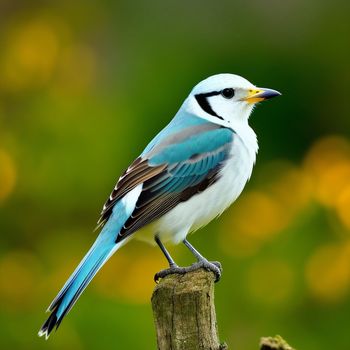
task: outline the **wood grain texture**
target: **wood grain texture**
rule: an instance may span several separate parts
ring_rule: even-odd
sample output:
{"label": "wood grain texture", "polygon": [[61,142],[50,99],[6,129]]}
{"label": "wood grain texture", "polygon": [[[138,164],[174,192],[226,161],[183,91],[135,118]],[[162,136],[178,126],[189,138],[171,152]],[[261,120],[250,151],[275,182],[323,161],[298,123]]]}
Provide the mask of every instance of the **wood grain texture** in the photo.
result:
{"label": "wood grain texture", "polygon": [[226,344],[220,344],[217,327],[214,300],[214,274],[211,272],[201,269],[182,275],[170,275],[160,281],[155,288],[152,297],[152,305],[154,316],[157,338],[158,350],[222,350],[227,349]]}

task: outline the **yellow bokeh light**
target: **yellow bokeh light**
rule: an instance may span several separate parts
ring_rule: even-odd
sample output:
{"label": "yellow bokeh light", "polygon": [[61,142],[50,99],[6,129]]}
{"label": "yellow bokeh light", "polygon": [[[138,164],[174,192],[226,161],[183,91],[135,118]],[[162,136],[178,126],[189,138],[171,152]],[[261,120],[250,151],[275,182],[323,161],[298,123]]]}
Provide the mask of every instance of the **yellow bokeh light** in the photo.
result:
{"label": "yellow bokeh light", "polygon": [[349,160],[350,156],[350,145],[349,141],[345,138],[341,136],[332,135],[332,136],[324,137],[314,143],[308,152],[305,157],[304,164],[307,169],[311,172],[316,175],[323,174],[324,170],[335,164],[342,163]]}
{"label": "yellow bokeh light", "polygon": [[290,265],[281,260],[275,259],[257,262],[248,270],[246,283],[249,294],[259,302],[270,305],[279,305],[285,302],[289,299],[293,292],[294,273]]}
{"label": "yellow bokeh light", "polygon": [[263,242],[270,240],[283,230],[287,228],[299,213],[309,204],[312,193],[312,182],[310,177],[303,169],[285,161],[274,161],[266,165],[259,175],[260,181],[263,185],[264,191],[258,190],[243,193],[241,198],[235,203],[230,211],[229,216],[221,227],[223,233],[220,237],[220,242],[223,248],[228,254],[240,257],[248,256],[255,254]]}
{"label": "yellow bokeh light", "polygon": [[348,140],[339,136],[331,136],[322,139],[315,143],[307,154],[304,161],[304,166],[307,172],[311,175],[314,186],[314,192],[316,199],[326,206],[334,206],[336,203],[340,194],[349,183],[350,175],[350,144]]}
{"label": "yellow bokeh light", "polygon": [[286,162],[283,162],[271,169],[271,171],[274,171],[277,177],[273,182],[265,186],[266,190],[275,198],[276,198],[287,212],[292,216],[298,214],[310,201],[312,193],[312,180],[309,174],[301,168]]}
{"label": "yellow bokeh light", "polygon": [[13,29],[9,31],[8,45],[5,49],[2,65],[2,78],[5,89],[17,91],[24,88],[41,86],[51,77],[57,58],[59,51],[59,40],[56,31],[48,21],[40,19],[35,19],[24,23],[18,23]]}
{"label": "yellow bokeh light", "polygon": [[153,280],[153,275],[161,269],[167,267],[165,259],[159,252],[155,253],[155,248],[142,243],[143,249],[133,252],[129,250],[125,252],[119,251],[114,258],[106,264],[101,272],[96,278],[94,285],[98,292],[108,297],[122,299],[135,303],[148,303],[149,299],[155,284]]}
{"label": "yellow bokeh light", "polygon": [[349,290],[350,282],[350,242],[340,245],[331,244],[319,247],[310,258],[306,266],[305,275],[307,284],[312,294],[321,301],[335,301],[344,297]]}
{"label": "yellow bokeh light", "polygon": [[5,151],[1,149],[0,150],[0,203],[8,197],[9,195],[13,190],[15,186],[16,180],[16,172],[14,163],[12,159],[9,154]]}
{"label": "yellow bokeh light", "polygon": [[273,197],[261,191],[252,191],[245,194],[240,200],[238,204],[233,208],[230,220],[234,227],[240,232],[253,238],[264,240],[266,238],[274,235],[285,227],[288,222],[288,218],[284,209]]}
{"label": "yellow bokeh light", "polygon": [[350,184],[346,187],[345,187],[338,197],[335,204],[336,209],[338,216],[345,227],[350,230]]}
{"label": "yellow bokeh light", "polygon": [[[134,260],[132,264],[128,267],[126,272],[127,274],[122,287],[119,292],[122,297],[128,300],[132,301],[136,303],[148,303],[153,290],[155,286],[153,279],[154,274],[162,268],[168,267],[163,258],[155,258],[151,256],[147,257],[144,257],[139,260]],[[135,284],[135,280],[137,280],[136,286]]]}

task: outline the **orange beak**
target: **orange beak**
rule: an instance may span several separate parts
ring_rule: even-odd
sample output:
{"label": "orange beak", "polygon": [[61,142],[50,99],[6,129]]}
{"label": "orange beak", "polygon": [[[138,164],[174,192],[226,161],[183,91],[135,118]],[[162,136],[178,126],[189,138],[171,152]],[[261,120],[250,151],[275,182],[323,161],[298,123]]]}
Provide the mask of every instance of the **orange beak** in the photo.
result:
{"label": "orange beak", "polygon": [[248,95],[244,98],[242,100],[253,104],[281,95],[281,93],[277,91],[272,89],[262,88],[255,88],[257,89],[252,89],[248,90]]}

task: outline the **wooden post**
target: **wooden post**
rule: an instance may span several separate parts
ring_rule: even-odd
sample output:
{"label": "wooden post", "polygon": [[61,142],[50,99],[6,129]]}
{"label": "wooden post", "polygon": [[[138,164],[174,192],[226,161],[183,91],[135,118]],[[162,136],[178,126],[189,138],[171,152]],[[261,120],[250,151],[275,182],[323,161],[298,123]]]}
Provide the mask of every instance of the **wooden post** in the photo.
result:
{"label": "wooden post", "polygon": [[281,336],[277,335],[274,337],[267,337],[261,338],[260,345],[260,350],[294,350]]}
{"label": "wooden post", "polygon": [[[217,327],[214,300],[214,273],[201,269],[181,275],[170,275],[161,280],[155,287],[152,297],[152,305],[154,316],[157,338],[158,350],[228,350],[227,344],[220,344]],[[260,342],[260,350],[294,350],[281,336],[270,337],[262,338]]]}
{"label": "wooden post", "polygon": [[227,349],[226,344],[220,344],[218,336],[214,299],[214,273],[200,269],[198,270],[181,275],[176,274],[167,276],[159,282],[155,288],[152,297],[152,305],[157,336],[158,350],[222,350]]}

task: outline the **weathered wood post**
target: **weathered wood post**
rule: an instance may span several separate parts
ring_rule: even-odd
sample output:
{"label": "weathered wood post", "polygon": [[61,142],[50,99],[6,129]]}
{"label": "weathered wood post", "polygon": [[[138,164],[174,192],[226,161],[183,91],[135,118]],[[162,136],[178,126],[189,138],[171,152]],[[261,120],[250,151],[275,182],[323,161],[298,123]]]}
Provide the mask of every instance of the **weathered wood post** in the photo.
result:
{"label": "weathered wood post", "polygon": [[174,274],[166,277],[157,284],[152,295],[152,304],[157,336],[158,350],[223,350],[228,348],[225,344],[220,344],[217,327],[214,300],[214,273],[200,269],[198,270],[181,275]]}
{"label": "weathered wood post", "polygon": [[[161,280],[155,287],[152,297],[152,305],[157,337],[158,350],[223,350],[228,349],[227,344],[221,344],[219,340],[216,319],[214,300],[214,274],[211,272],[200,269],[183,275],[170,275]],[[262,338],[260,342],[260,350],[294,350],[280,336],[272,337]]]}

